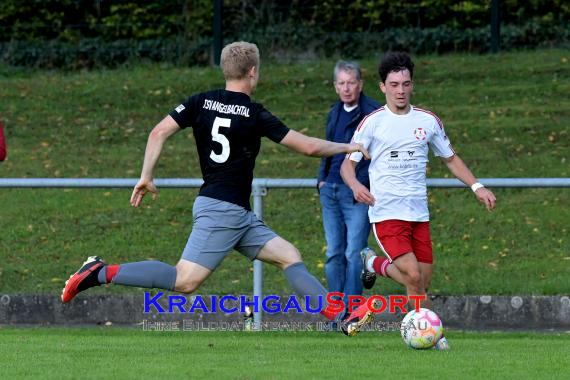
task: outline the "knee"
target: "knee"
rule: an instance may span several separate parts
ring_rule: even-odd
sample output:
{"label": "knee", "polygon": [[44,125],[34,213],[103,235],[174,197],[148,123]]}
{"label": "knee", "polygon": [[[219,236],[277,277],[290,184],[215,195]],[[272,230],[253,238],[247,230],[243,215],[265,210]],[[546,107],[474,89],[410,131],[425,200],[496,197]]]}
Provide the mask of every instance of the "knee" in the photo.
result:
{"label": "knee", "polygon": [[183,280],[181,280],[177,278],[176,284],[174,290],[181,293],[185,293],[188,294],[193,292],[198,289],[199,286],[200,285],[193,281]]}
{"label": "knee", "polygon": [[421,289],[423,287],[422,284],[422,279],[420,271],[416,269],[414,269],[409,271],[405,274],[408,280],[408,285],[417,289]]}
{"label": "knee", "polygon": [[177,276],[175,284],[175,291],[188,294],[193,292],[197,290],[202,283],[193,279],[191,275],[180,268],[177,268]]}
{"label": "knee", "polygon": [[273,265],[282,270],[291,265],[302,261],[301,256],[298,250],[294,245],[280,237],[276,237],[268,242],[260,251],[257,256],[258,259],[269,264]]}
{"label": "knee", "polygon": [[294,264],[302,261],[301,255],[298,249],[291,244],[280,256],[276,261],[276,265],[283,270],[290,266]]}
{"label": "knee", "polygon": [[282,269],[299,262],[302,262],[302,260],[300,252],[295,248],[293,248],[293,250],[286,255],[285,256],[282,261],[281,264]]}

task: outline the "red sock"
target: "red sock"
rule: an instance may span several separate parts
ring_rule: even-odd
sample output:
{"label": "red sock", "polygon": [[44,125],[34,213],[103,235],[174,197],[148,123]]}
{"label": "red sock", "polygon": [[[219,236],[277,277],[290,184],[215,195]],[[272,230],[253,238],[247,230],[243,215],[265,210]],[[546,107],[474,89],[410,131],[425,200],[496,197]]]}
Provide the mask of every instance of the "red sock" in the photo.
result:
{"label": "red sock", "polygon": [[106,283],[111,283],[117,274],[119,270],[119,265],[107,265],[106,268],[106,274],[105,272],[106,278]]}
{"label": "red sock", "polygon": [[376,273],[376,274],[380,275],[384,277],[389,277],[387,273],[387,269],[390,264],[391,266],[391,263],[387,258],[378,256],[374,259],[373,264],[373,268]]}
{"label": "red sock", "polygon": [[328,311],[326,308],[320,311],[320,313],[328,319],[332,321],[334,321],[336,316],[343,310],[341,309],[336,309],[332,310],[328,309]]}
{"label": "red sock", "polygon": [[332,321],[334,321],[337,315],[345,310],[338,303],[332,304],[328,304],[325,300],[325,308],[320,311],[320,313],[328,319]]}

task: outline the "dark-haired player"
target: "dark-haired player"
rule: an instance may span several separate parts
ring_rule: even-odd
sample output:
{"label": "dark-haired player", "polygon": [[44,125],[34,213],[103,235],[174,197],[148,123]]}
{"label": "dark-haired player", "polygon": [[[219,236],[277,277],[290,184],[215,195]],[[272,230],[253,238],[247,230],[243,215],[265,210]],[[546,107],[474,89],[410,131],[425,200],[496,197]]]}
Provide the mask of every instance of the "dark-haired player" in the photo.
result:
{"label": "dark-haired player", "polygon": [[[480,183],[453,149],[440,119],[433,113],[410,104],[413,87],[413,76],[414,64],[407,53],[388,53],[379,64],[380,88],[386,99],[386,105],[367,116],[358,127],[351,142],[362,144],[371,154],[370,173],[370,191],[357,180],[354,167],[362,158],[361,153],[353,153],[347,156],[341,167],[342,178],[353,191],[356,201],[369,204],[369,216],[373,232],[385,257],[376,256],[371,249],[362,250],[363,270],[362,276],[364,288],[372,288],[377,275],[388,277],[405,286],[408,295],[426,295],[431,282],[433,257],[430,233],[426,181],[426,168],[429,148],[444,161],[451,173],[473,190],[476,198],[490,210],[494,209],[496,200],[494,194]],[[420,306],[431,308],[431,300],[427,298]]]}

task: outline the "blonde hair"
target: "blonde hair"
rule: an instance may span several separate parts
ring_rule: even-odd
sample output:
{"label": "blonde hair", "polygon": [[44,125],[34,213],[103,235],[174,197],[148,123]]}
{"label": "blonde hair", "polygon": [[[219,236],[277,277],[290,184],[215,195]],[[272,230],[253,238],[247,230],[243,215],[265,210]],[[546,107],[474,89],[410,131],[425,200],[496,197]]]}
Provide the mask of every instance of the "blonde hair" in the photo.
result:
{"label": "blonde hair", "polygon": [[226,80],[237,80],[244,79],[247,75],[249,70],[255,66],[258,70],[260,60],[258,47],[254,44],[249,42],[239,41],[226,45],[221,52],[221,61],[220,65]]}

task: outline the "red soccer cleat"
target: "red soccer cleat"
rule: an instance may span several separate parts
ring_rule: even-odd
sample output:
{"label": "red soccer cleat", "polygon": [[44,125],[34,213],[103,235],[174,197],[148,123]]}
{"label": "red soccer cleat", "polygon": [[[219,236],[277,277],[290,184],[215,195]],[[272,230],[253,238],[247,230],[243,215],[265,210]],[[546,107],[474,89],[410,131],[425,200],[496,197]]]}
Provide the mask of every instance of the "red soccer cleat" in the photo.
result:
{"label": "red soccer cleat", "polygon": [[[365,304],[360,306],[340,322],[340,326],[343,333],[348,336],[354,336],[358,334],[366,324],[373,322],[374,318],[373,311],[369,309],[367,305]],[[378,309],[380,305],[378,305],[379,300],[375,299],[372,303],[372,307],[375,309]]]}
{"label": "red soccer cleat", "polygon": [[72,300],[78,293],[91,287],[102,285],[97,278],[99,272],[106,264],[99,256],[90,256],[83,264],[79,270],[70,277],[63,289],[61,297],[63,303],[66,303]]}

